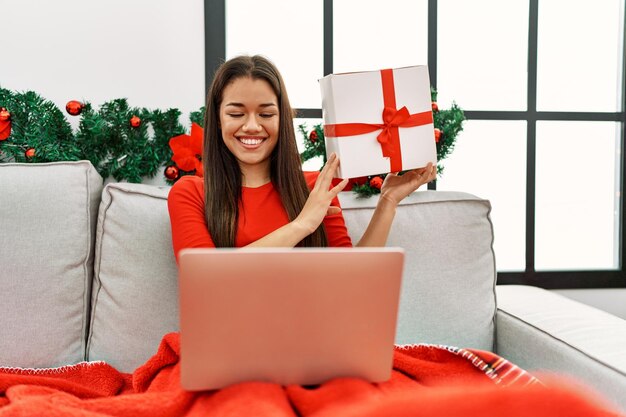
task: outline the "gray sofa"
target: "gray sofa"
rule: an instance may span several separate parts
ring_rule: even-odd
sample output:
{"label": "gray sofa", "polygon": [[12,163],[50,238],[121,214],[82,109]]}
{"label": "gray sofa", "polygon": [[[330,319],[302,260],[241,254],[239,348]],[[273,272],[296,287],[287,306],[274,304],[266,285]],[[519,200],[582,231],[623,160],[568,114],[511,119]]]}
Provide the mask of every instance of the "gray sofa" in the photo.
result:
{"label": "gray sofa", "polygon": [[[104,182],[88,161],[39,164],[0,164],[0,366],[23,367],[54,367],[84,361],[105,360],[122,371],[132,371],[153,355],[164,333],[178,330],[177,270],[172,251],[167,205],[168,186]],[[407,252],[397,335],[398,344],[431,343],[491,350],[528,370],[566,374],[613,401],[621,410],[626,410],[626,321],[535,286],[497,286],[489,201],[462,192],[419,191],[410,196],[398,210],[388,245],[403,247]],[[340,195],[350,235],[357,241],[371,215],[376,199],[358,199],[350,192]]]}

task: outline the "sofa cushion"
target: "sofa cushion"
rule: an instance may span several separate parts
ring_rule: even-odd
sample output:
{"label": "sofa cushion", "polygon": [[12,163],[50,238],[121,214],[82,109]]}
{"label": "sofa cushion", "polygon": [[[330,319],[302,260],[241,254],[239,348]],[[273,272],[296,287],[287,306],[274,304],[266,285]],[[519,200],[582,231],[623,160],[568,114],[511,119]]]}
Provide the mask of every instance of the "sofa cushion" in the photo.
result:
{"label": "sofa cushion", "polygon": [[0,270],[0,316],[3,322],[0,337],[0,365],[19,367],[55,367],[84,360],[90,286],[92,276],[94,229],[103,180],[88,161],[34,164],[6,163],[0,165],[0,252],[2,259]]}
{"label": "sofa cushion", "polygon": [[[489,215],[491,207],[488,201],[466,193],[438,191],[419,191],[406,198],[398,208],[387,245],[402,247],[406,253],[396,341],[399,344],[428,343],[492,350],[494,345],[494,332],[496,308],[495,295],[496,270],[493,248],[493,230]],[[354,193],[341,193],[340,198],[348,230],[355,245],[362,235],[371,217],[378,198],[358,199]]]}
{"label": "sofa cushion", "polygon": [[[398,210],[387,246],[402,246],[407,253],[401,301],[397,342],[402,344],[427,342],[492,350],[495,312],[495,267],[492,246],[493,236],[489,216],[490,206],[488,201],[463,193],[423,191],[410,196]],[[154,353],[162,336],[178,329],[178,297],[177,270],[172,248],[170,227],[166,201],[169,188],[146,185],[118,183],[107,185],[104,190],[98,219],[91,330],[87,352],[89,360],[104,360],[124,371],[132,371]],[[363,232],[372,214],[377,199],[355,199],[353,192],[340,195],[349,232],[355,243]]]}
{"label": "sofa cushion", "polygon": [[92,360],[103,360],[123,371],[131,372],[156,352],[162,335],[178,329],[178,296],[177,269],[173,254],[167,200],[169,188],[140,184],[110,183],[103,190],[96,231],[96,252],[94,284],[92,295],[92,309],[91,326],[87,349],[87,359]]}

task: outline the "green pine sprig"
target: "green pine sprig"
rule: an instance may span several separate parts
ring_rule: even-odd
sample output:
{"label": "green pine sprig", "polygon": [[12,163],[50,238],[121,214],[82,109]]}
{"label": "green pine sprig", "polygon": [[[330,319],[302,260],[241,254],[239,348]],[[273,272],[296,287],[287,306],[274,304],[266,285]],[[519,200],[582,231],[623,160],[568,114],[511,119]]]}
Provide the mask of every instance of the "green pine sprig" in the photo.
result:
{"label": "green pine sprig", "polygon": [[[53,102],[46,100],[33,92],[14,92],[0,87],[0,107],[7,108],[11,114],[11,134],[9,138],[0,142],[0,162],[48,162],[62,160],[74,160],[80,156],[80,149],[72,140],[68,141],[64,138],[72,138],[73,134],[69,122],[65,119],[64,115]],[[31,159],[24,155],[29,148],[35,149],[35,154]]]}
{"label": "green pine sprig", "polygon": [[304,137],[304,150],[300,155],[301,161],[304,162],[315,157],[321,156],[325,165],[326,162],[326,156],[324,138],[323,127],[318,124],[314,126],[312,131],[308,132],[306,124],[301,124],[298,126],[298,130]]}
{"label": "green pine sprig", "polygon": [[[11,134],[6,140],[0,141],[0,162],[17,162],[30,163],[60,161],[89,160],[103,178],[113,177],[117,181],[140,182],[161,172],[164,166],[173,164],[169,139],[186,132],[179,120],[181,113],[178,109],[154,110],[130,106],[124,97],[104,103],[97,109],[86,101],[79,116],[68,116],[52,102],[31,91],[22,93],[0,88],[0,107],[5,107],[11,114]],[[191,120],[203,126],[204,108],[190,114]],[[67,117],[79,117],[78,129],[73,131]],[[129,121],[136,115],[142,122],[134,128]],[[26,157],[26,151],[31,148],[35,149],[34,157]]]}

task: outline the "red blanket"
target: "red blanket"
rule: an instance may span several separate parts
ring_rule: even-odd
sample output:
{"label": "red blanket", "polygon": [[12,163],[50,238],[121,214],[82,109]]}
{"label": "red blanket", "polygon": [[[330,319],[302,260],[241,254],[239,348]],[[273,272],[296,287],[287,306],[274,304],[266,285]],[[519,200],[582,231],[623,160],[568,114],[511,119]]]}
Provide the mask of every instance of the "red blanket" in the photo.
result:
{"label": "red blanket", "polygon": [[51,369],[0,368],[0,416],[197,416],[312,416],[316,417],[345,416],[381,417],[386,416],[504,416],[511,417],[578,416],[583,417],[618,416],[603,403],[559,380],[542,383],[521,369],[488,352],[423,345],[397,347],[394,356],[394,370],[390,381],[376,384],[353,378],[339,378],[312,388],[255,382],[238,384],[216,391],[186,392],[179,385],[179,334],[173,333],[164,337],[157,353],[132,374],[125,374],[102,362],[92,362]]}

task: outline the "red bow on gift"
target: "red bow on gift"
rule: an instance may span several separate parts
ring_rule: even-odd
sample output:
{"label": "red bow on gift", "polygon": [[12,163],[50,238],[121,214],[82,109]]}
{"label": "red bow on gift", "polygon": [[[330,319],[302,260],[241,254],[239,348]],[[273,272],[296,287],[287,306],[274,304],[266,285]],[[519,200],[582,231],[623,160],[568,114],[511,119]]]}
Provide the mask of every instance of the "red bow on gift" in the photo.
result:
{"label": "red bow on gift", "polygon": [[174,161],[179,168],[185,171],[191,171],[195,169],[195,174],[198,176],[203,176],[202,154],[203,136],[203,128],[196,123],[192,123],[191,131],[190,135],[183,134],[170,138],[169,145],[173,152],[172,160]]}
{"label": "red bow on gift", "polygon": [[379,130],[382,130],[376,138],[381,145],[383,157],[390,157],[390,172],[397,172],[402,170],[402,165],[401,150],[399,136],[399,128],[414,127],[433,123],[432,111],[410,114],[409,110],[404,105],[401,109],[396,109],[395,90],[392,69],[380,70],[381,76],[384,105],[382,116],[383,124],[351,123],[324,125],[324,134],[328,137],[337,137],[361,135]]}

